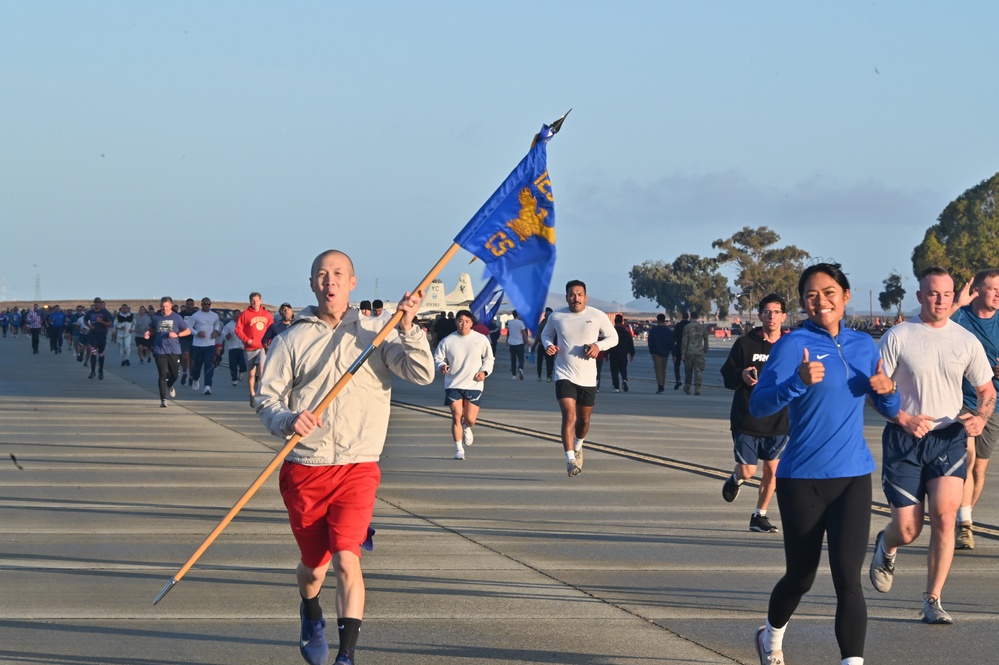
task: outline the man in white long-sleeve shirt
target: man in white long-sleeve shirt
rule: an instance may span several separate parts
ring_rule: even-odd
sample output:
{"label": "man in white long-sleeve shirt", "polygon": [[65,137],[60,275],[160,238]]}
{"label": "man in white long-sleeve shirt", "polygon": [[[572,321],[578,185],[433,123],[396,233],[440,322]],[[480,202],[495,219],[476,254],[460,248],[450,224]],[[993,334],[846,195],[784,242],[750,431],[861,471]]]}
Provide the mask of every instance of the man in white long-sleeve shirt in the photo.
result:
{"label": "man in white long-sleeve shirt", "polygon": [[597,377],[595,360],[600,352],[608,350],[618,343],[618,334],[605,313],[587,305],[586,284],[573,279],[566,284],[566,300],[569,307],[553,312],[542,333],[542,344],[547,355],[555,355],[556,396],[562,413],[562,438],[566,459],[568,476],[572,477],[581,474],[583,463],[583,446],[595,400]]}
{"label": "man in white long-sleeve shirt", "polygon": [[475,321],[471,311],[460,309],[455,318],[457,330],[443,339],[437,347],[434,357],[436,369],[444,375],[445,405],[450,407],[452,418],[452,434],[456,449],[454,459],[465,460],[464,446],[471,446],[474,439],[472,429],[476,421],[485,378],[493,371],[494,359],[489,338],[472,330]]}

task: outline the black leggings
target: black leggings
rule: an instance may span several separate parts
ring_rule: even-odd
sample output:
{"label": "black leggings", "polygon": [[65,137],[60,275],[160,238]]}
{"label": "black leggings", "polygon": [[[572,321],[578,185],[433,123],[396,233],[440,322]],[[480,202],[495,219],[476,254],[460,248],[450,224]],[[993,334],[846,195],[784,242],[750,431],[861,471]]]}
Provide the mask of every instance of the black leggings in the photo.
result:
{"label": "black leggings", "polygon": [[778,628],[785,626],[805,593],[809,591],[815,578],[822,550],[823,536],[827,534],[829,562],[837,599],[835,631],[842,658],[863,656],[866,634],[867,610],[861,584],[861,574],[867,549],[870,529],[872,491],[871,478],[867,475],[851,478],[815,479],[777,478],[776,489],[782,524],[786,562],[786,574],[773,589],[770,599],[768,617],[771,626]]}

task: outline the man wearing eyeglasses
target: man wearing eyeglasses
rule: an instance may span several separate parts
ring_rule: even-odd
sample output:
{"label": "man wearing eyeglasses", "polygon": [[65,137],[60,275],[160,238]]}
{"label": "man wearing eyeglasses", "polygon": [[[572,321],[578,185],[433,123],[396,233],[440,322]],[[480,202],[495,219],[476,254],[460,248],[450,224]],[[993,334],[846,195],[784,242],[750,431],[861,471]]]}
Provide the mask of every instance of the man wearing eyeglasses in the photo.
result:
{"label": "man wearing eyeglasses", "polygon": [[758,463],[762,459],[763,469],[756,509],[750,519],[749,531],[775,534],[778,530],[767,517],[767,507],[775,491],[776,483],[775,475],[780,457],[788,441],[789,424],[787,408],[764,418],[754,418],[749,411],[750,396],[773,346],[782,335],[782,326],[786,318],[786,305],[782,297],[776,294],[770,294],[762,299],[758,306],[758,316],[762,325],[736,340],[721,370],[725,387],[735,391],[730,414],[730,420],[734,446],[735,465],[734,472],[724,483],[722,493],[725,500],[732,503],[738,495],[742,484],[755,475]]}

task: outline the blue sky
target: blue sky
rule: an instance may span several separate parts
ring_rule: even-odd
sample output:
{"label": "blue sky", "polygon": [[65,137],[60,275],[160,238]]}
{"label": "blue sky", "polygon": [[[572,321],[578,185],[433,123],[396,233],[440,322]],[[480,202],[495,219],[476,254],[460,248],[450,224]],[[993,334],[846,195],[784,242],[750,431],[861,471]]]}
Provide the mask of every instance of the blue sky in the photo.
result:
{"label": "blue sky", "polygon": [[[911,251],[948,202],[999,170],[999,129],[991,116],[999,105],[999,80],[991,68],[999,6],[994,3],[624,2],[483,3],[465,2],[40,2],[0,3],[0,209],[4,257],[0,264],[0,298],[34,298],[37,277],[43,299],[127,298],[155,294],[241,300],[254,289],[271,302],[309,303],[308,266],[317,252],[334,246],[352,255],[360,281],[355,296],[395,300],[426,273],[461,227],[522,157],[540,124],[575,109],[548,151],[557,213],[558,252],[553,291],[570,278],[584,278],[595,298],[630,301],[629,269],[644,260],[712,253],[711,242],[746,226],[766,225],[814,256],[841,261],[854,283],[854,304],[866,303],[892,268],[901,272],[912,295]],[[480,285],[480,271],[463,252],[442,274],[450,289],[463,269]]]}

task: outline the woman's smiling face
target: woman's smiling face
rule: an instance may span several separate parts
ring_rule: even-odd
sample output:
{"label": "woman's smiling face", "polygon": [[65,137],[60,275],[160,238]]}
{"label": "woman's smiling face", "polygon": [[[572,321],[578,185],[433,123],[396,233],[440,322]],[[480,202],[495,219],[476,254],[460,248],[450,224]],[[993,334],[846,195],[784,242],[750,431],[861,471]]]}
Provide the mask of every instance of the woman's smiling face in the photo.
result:
{"label": "woman's smiling face", "polygon": [[800,302],[802,308],[811,322],[834,335],[838,334],[840,329],[840,323],[844,316],[846,304],[850,301],[850,290],[845,290],[829,275],[823,272],[816,272],[806,281]]}

